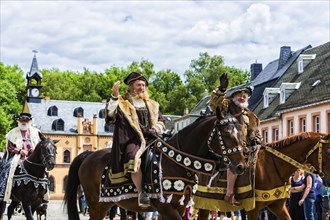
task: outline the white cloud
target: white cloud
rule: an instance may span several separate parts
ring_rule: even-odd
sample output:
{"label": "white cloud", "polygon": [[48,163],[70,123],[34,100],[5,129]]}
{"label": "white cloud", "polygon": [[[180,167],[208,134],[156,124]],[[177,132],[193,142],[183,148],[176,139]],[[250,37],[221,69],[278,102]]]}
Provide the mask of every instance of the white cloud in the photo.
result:
{"label": "white cloud", "polygon": [[289,45],[293,50],[297,50],[308,45],[317,46],[330,40],[329,19],[329,1],[223,1],[92,1],[1,1],[1,28],[0,55],[1,61],[8,65],[17,64],[28,72],[31,62],[33,48],[39,51],[38,58],[40,68],[49,68],[54,67],[65,70],[82,71],[84,67],[100,72],[112,66],[125,67],[133,61],[139,61],[144,58],[152,62],[156,70],[170,69],[180,74],[187,70],[192,59],[197,59],[199,52],[207,52],[211,55],[220,55],[224,57],[226,65],[244,69],[249,69],[250,64],[257,60],[265,65],[278,57],[280,46]]}

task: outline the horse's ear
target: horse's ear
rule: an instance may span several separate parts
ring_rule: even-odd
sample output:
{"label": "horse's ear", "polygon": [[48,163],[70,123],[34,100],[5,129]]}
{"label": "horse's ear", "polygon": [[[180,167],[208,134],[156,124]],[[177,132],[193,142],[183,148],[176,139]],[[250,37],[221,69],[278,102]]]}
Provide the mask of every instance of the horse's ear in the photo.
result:
{"label": "horse's ear", "polygon": [[58,143],[60,140],[53,140],[54,144]]}
{"label": "horse's ear", "polygon": [[40,132],[38,133],[39,135],[40,140],[41,138],[41,141],[43,141],[47,138]]}
{"label": "horse's ear", "polygon": [[218,120],[222,120],[224,117],[224,116],[219,107],[216,107],[216,115]]}

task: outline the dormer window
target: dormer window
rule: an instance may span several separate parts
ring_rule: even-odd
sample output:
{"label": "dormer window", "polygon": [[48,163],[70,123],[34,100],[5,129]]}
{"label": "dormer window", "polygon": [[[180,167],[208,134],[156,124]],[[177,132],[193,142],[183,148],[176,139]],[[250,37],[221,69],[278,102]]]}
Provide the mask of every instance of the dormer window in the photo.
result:
{"label": "dormer window", "polygon": [[52,124],[52,130],[59,131],[64,131],[64,121],[61,119],[56,119],[58,120],[54,120]]}
{"label": "dormer window", "polygon": [[49,108],[47,114],[49,116],[58,116],[58,108],[56,106],[52,106],[50,107]]}
{"label": "dormer window", "polygon": [[282,83],[280,87],[280,104],[284,104],[287,98],[297,89],[299,89],[299,88],[301,84],[301,82],[297,83]]}
{"label": "dormer window", "polygon": [[100,111],[99,109],[99,118],[105,118],[105,109],[101,109]]}
{"label": "dormer window", "polygon": [[73,114],[74,117],[84,117],[84,109],[81,107],[77,107],[79,108],[75,108]]}
{"label": "dormer window", "polygon": [[313,60],[315,59],[316,55],[317,54],[301,54],[298,58],[297,60],[298,64],[298,74],[302,73],[304,72],[304,68]]}
{"label": "dormer window", "polygon": [[264,93],[263,91],[264,101],[264,108],[270,107],[269,106],[269,105],[280,92],[280,88],[265,88]]}

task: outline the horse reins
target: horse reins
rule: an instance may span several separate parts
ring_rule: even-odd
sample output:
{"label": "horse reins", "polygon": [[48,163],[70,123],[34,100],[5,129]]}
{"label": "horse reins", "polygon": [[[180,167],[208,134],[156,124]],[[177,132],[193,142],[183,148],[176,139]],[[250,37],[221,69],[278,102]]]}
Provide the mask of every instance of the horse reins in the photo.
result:
{"label": "horse reins", "polygon": [[31,164],[43,167],[45,166],[43,164],[35,163],[31,161],[28,159],[25,160],[25,161]]}
{"label": "horse reins", "polygon": [[268,146],[265,146],[266,151],[270,152],[271,153],[281,159],[298,168],[306,171],[311,173],[315,173],[316,169],[314,166],[307,165],[306,163],[308,159],[309,156],[317,149],[319,149],[318,154],[318,158],[319,170],[317,174],[321,176],[322,178],[324,175],[324,173],[322,171],[322,147],[324,143],[329,143],[330,141],[330,140],[328,140],[320,139],[312,149],[306,154],[306,158],[305,159],[304,164],[301,163],[282,153]]}

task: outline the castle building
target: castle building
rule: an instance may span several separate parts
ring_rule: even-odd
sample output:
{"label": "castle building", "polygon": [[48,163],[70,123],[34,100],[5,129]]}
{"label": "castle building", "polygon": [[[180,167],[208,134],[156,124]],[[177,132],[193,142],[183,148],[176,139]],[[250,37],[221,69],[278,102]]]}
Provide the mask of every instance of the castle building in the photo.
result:
{"label": "castle building", "polygon": [[63,199],[69,167],[73,159],[79,154],[87,150],[93,151],[113,146],[112,145],[113,125],[105,125],[105,110],[106,100],[99,102],[85,102],[75,101],[53,100],[49,97],[41,97],[42,83],[42,75],[39,70],[36,55],[34,55],[32,62],[30,72],[26,73],[27,85],[27,97],[22,111],[33,115],[33,125],[39,129],[46,137],[60,141],[56,144],[57,148],[56,167],[49,172],[50,176],[50,183],[51,199]]}

